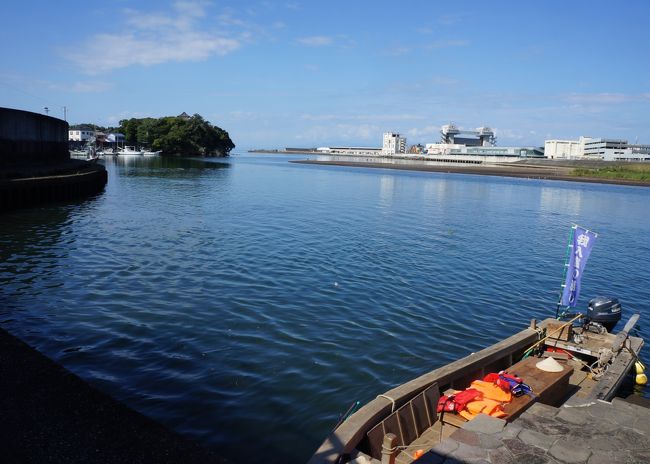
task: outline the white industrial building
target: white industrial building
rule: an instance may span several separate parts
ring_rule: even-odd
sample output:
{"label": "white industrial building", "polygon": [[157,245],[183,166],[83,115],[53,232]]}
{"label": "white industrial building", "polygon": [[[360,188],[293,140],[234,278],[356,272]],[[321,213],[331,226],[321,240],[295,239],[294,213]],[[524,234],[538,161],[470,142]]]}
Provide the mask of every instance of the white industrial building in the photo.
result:
{"label": "white industrial building", "polygon": [[628,145],[627,140],[617,139],[609,139],[596,138],[592,139],[588,139],[584,145],[584,158],[608,160],[625,160],[630,158],[632,152]]}
{"label": "white industrial building", "polygon": [[547,158],[552,159],[593,159],[609,161],[645,161],[650,160],[650,146],[646,145],[630,145],[627,140],[621,139],[612,139],[581,137],[579,140],[546,140],[544,153]]}
{"label": "white industrial building", "polygon": [[584,137],[580,137],[580,140],[568,140],[554,139],[545,141],[544,150],[545,156],[550,159],[581,159],[584,154],[585,141],[590,140],[590,138]]}
{"label": "white industrial building", "polygon": [[388,132],[383,134],[383,138],[382,155],[391,155],[402,154],[406,153],[407,146],[405,137],[401,137],[399,133]]}

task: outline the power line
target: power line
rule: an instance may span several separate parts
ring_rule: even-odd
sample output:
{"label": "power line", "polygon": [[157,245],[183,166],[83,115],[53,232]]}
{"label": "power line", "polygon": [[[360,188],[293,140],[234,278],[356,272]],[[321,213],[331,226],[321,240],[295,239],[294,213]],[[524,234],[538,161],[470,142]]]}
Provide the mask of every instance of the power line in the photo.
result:
{"label": "power line", "polygon": [[47,115],[50,111],[49,107],[58,107],[63,108],[64,120],[67,120],[67,106],[54,103],[54,105],[50,104],[49,100],[43,97],[26,91],[4,80],[0,80],[0,83],[16,91],[36,99],[40,101],[40,103],[45,105],[44,109]]}

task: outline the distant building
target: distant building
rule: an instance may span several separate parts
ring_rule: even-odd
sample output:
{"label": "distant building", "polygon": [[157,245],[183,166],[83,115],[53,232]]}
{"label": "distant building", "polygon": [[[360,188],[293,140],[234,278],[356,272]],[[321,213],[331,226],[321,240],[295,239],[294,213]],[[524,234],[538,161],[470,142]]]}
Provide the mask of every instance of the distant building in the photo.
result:
{"label": "distant building", "polygon": [[106,136],[106,142],[111,143],[122,143],[125,141],[125,137],[123,134],[119,133],[111,133]]}
{"label": "distant building", "polygon": [[366,147],[357,147],[349,146],[347,147],[343,146],[338,147],[329,147],[329,153],[334,154],[357,155],[382,155],[382,148]]}
{"label": "distant building", "polygon": [[545,155],[551,159],[593,159],[609,161],[650,161],[650,145],[630,145],[627,140],[621,139],[612,139],[580,137],[580,140],[545,140]]}
{"label": "distant building", "polygon": [[401,137],[399,133],[388,132],[383,134],[383,141],[382,154],[387,155],[403,154],[406,153],[406,137]]}
{"label": "distant building", "polygon": [[486,146],[467,146],[459,144],[426,144],[426,153],[433,156],[448,155],[452,157],[464,156],[467,157],[502,157],[504,160],[518,158],[544,158],[544,150],[540,147],[508,147]]}
{"label": "distant building", "polygon": [[585,142],[591,138],[581,136],[579,140],[566,140],[554,139],[545,141],[544,152],[547,158],[552,159],[581,159],[584,155],[584,150]]}
{"label": "distant building", "polygon": [[540,147],[496,147],[496,137],[494,131],[488,127],[480,127],[475,130],[461,130],[452,123],[441,127],[441,143],[429,143],[425,145],[425,151],[427,158],[439,161],[450,162],[476,163],[483,162],[509,162],[524,158],[544,158],[544,149]]}
{"label": "distant building", "polygon": [[424,153],[425,148],[423,145],[419,144],[415,144],[410,147],[408,151],[409,154],[420,154]]}
{"label": "distant building", "polygon": [[619,139],[611,139],[595,138],[593,139],[588,139],[585,143],[583,157],[597,159],[608,160],[625,159],[626,151],[631,152],[628,148],[628,144],[627,140]]}
{"label": "distant building", "polygon": [[185,112],[182,112],[181,114],[177,116],[179,118],[184,120],[188,120],[192,118]]}
{"label": "distant building", "polygon": [[[480,127],[475,130],[461,130],[453,123],[451,124],[443,125],[440,132],[441,134],[441,144],[456,144],[466,146],[492,146],[496,145],[496,138],[494,133],[490,127]],[[461,137],[461,135],[470,136],[468,137]]]}
{"label": "distant building", "polygon": [[89,140],[95,136],[95,131],[91,130],[68,130],[68,141],[79,141],[84,142]]}

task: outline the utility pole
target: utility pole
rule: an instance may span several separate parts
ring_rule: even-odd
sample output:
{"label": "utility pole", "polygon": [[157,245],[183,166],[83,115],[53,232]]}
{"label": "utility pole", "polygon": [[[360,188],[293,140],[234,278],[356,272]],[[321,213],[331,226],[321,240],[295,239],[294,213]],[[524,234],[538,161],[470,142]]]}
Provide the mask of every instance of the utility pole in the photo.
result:
{"label": "utility pole", "polygon": [[45,114],[48,115],[49,113],[49,109],[48,107],[44,107]]}
{"label": "utility pole", "polygon": [[65,106],[63,106],[64,117],[64,121],[67,121],[67,107]]}

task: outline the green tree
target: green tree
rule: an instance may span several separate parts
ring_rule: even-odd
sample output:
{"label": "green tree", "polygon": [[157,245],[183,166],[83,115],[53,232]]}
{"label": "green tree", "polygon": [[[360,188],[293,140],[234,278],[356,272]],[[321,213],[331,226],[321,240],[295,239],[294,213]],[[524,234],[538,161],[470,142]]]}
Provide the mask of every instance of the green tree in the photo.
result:
{"label": "green tree", "polygon": [[119,131],[123,133],[128,143],[149,146],[155,150],[162,150],[164,155],[190,156],[228,156],[230,152],[235,146],[226,131],[213,125],[197,113],[190,117],[172,117],[132,119],[120,121]]}

